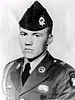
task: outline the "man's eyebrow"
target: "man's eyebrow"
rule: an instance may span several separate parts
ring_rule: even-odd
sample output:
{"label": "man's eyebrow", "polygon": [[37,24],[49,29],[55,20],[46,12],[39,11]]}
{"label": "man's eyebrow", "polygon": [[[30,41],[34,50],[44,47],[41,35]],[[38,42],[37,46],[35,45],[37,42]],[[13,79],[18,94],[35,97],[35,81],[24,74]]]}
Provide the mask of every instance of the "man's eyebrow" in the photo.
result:
{"label": "man's eyebrow", "polygon": [[31,34],[36,35],[37,34],[41,35],[43,34],[39,32],[37,32],[39,33],[35,32]]}
{"label": "man's eyebrow", "polygon": [[20,31],[20,33],[23,33],[28,34],[26,32],[22,31]]}

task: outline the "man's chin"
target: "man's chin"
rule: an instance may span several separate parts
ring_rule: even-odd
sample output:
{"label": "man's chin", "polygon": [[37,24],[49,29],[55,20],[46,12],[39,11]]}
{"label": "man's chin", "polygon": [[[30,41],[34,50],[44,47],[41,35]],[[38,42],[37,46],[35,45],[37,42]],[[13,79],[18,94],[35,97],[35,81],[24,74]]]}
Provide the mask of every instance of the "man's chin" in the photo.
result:
{"label": "man's chin", "polygon": [[38,58],[38,55],[29,54],[25,54],[24,57],[30,61],[32,61]]}
{"label": "man's chin", "polygon": [[25,58],[29,60],[31,62],[37,58],[35,57],[29,56],[25,56]]}
{"label": "man's chin", "polygon": [[25,58],[30,59],[34,59],[36,57],[32,54],[24,54]]}
{"label": "man's chin", "polygon": [[31,52],[28,53],[24,52],[23,55],[24,53],[24,57],[31,61],[35,60],[36,59],[43,54],[43,52],[41,53],[29,53]]}

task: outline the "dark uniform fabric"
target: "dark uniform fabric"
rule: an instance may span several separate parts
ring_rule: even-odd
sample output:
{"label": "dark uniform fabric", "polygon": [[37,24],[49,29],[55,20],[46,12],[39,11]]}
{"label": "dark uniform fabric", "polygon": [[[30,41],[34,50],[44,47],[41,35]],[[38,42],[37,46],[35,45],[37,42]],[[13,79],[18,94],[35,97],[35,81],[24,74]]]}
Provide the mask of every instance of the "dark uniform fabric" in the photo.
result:
{"label": "dark uniform fabric", "polygon": [[28,78],[23,87],[22,85],[21,76],[21,72],[24,61],[24,58],[21,58],[11,62],[5,67],[4,71],[3,84],[6,89],[5,92],[7,96],[8,99],[6,100],[75,100],[75,90],[74,83],[73,85],[70,83],[73,83],[71,80],[73,74],[74,77],[75,73],[75,72],[73,68],[67,64],[59,60],[55,59],[48,53],[47,54],[45,57],[38,65],[31,74]]}

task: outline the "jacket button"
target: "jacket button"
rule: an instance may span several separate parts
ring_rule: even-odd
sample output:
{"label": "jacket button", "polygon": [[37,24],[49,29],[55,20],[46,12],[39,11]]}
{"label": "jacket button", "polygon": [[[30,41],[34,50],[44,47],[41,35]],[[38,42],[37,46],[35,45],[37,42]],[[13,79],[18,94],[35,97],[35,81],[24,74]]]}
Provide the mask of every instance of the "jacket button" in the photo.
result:
{"label": "jacket button", "polygon": [[58,60],[54,60],[54,63],[58,62],[56,61]]}

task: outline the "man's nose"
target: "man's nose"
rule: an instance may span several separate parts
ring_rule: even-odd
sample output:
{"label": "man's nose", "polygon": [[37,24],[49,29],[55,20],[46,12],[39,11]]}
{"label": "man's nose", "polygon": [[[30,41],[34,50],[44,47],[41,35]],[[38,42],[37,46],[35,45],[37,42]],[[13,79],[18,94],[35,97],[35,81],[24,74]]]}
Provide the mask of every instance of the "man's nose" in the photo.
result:
{"label": "man's nose", "polygon": [[25,43],[25,45],[32,45],[33,44],[32,37],[31,36],[27,36]]}

